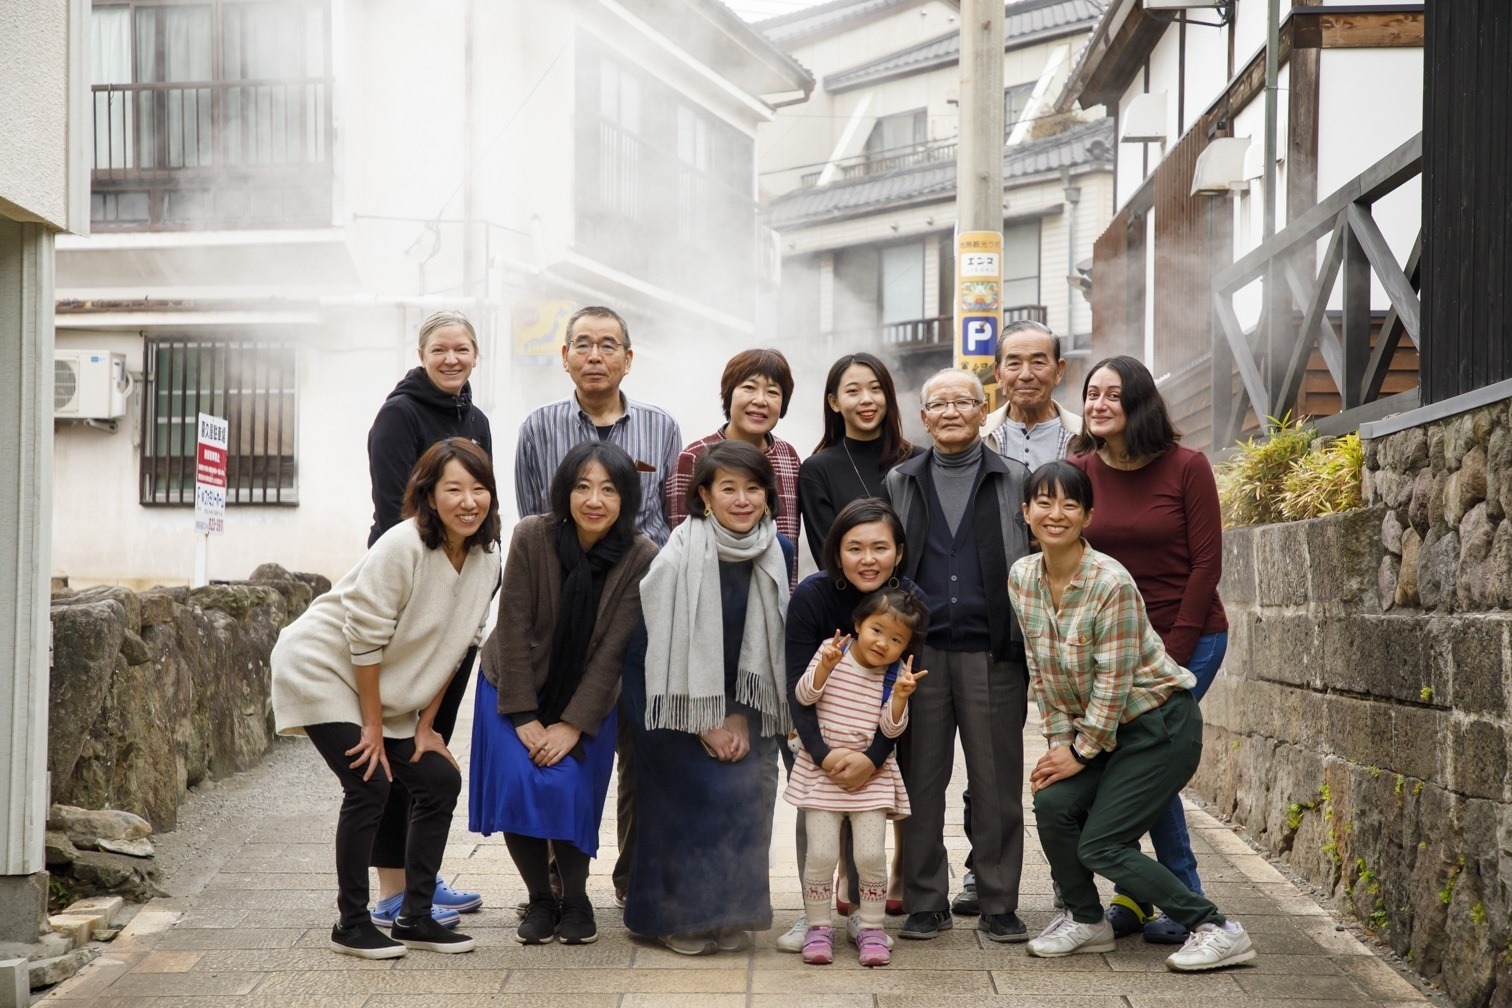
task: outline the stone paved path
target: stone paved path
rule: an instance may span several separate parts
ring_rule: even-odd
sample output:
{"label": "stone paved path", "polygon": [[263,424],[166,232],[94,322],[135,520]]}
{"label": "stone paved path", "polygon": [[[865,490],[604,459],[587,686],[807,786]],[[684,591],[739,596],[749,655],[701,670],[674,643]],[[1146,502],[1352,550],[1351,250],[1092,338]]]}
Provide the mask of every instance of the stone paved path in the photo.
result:
{"label": "stone paved path", "polygon": [[[611,904],[606,871],[614,854],[612,817],[604,821],[603,876],[592,880],[590,894],[599,910],[600,940],[590,947],[522,947],[513,940],[514,903],[524,895],[502,843],[465,832],[465,813],[454,826],[444,871],[453,884],[485,893],[485,910],[465,918],[464,929],[478,940],[478,951],[454,957],[416,951],[398,960],[367,962],[327,951],[334,899],[331,841],[338,799],[334,782],[307,742],[281,739],[269,760],[255,770],[205,788],[185,805],[179,830],[157,838],[171,896],[149,903],[94,964],[41,999],[42,1008],[378,1008],[428,1004],[444,1008],[632,1008],[685,1005],[700,1008],[888,1008],[937,1004],[1146,1008],[1183,1005],[1282,1006],[1424,1005],[1431,1002],[1336,923],[1225,826],[1195,808],[1188,814],[1207,892],[1251,931],[1261,955],[1253,965],[1202,975],[1173,975],[1162,967],[1167,949],[1126,938],[1115,953],[1036,961],[1020,945],[998,946],[979,938],[969,917],[934,942],[898,942],[892,967],[866,971],[845,954],[832,967],[805,967],[797,956],[773,951],[774,932],[758,936],[752,952],[687,959],[627,936]],[[773,897],[782,930],[801,906],[793,853],[793,809],[779,801],[773,856]],[[1021,914],[1035,934],[1052,916],[1049,872],[1032,830],[1026,846]],[[946,839],[958,871],[966,850],[955,805]],[[1031,763],[1043,746],[1033,728],[1024,735]]]}

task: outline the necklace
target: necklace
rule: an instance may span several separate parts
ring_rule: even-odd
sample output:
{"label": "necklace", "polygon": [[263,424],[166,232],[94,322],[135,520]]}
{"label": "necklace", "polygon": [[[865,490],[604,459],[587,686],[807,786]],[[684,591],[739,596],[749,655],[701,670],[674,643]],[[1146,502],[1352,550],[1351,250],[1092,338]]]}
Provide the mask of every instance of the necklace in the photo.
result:
{"label": "necklace", "polygon": [[841,444],[867,499],[871,499],[874,496],[865,480],[862,476],[849,450],[846,438],[842,435]]}

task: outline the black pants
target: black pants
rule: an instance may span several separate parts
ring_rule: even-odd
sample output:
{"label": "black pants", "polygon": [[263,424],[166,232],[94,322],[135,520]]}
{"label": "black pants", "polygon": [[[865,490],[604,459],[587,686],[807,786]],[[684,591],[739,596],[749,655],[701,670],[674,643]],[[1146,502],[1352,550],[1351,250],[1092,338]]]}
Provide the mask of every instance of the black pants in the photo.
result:
{"label": "black pants", "polygon": [[[304,727],[312,742],[340,781],[345,794],[335,836],[335,861],[339,889],[338,906],[342,924],[348,926],[369,920],[369,862],[376,832],[392,787],[379,767],[367,781],[362,780],[363,769],[349,767],[354,758],[345,754],[361,741],[359,725],[337,722]],[[434,895],[435,881],[443,858],[452,817],[462,783],[458,770],[440,754],[428,753],[413,764],[414,739],[385,739],[385,752],[396,782],[403,781],[411,796],[411,813],[404,840],[405,896],[401,913],[406,916],[429,915]]]}
{"label": "black pants", "polygon": [[[405,783],[396,774],[375,835],[369,865],[380,868],[406,868],[406,838],[411,818],[411,798]],[[470,672],[475,650],[470,649],[448,686],[434,722],[433,727],[449,746],[462,700],[470,680]]]}

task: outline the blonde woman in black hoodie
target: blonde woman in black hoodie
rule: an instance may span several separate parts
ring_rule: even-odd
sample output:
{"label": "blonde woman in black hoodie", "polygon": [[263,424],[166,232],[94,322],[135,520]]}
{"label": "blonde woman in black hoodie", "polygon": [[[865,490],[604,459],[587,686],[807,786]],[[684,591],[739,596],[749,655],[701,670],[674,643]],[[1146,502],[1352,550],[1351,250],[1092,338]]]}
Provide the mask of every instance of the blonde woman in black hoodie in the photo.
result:
{"label": "blonde woman in black hoodie", "polygon": [[[368,546],[400,521],[405,486],[416,461],[433,443],[449,437],[465,437],[478,445],[492,459],[491,433],[487,417],[473,404],[469,379],[479,357],[476,331],[463,313],[444,309],[424,319],[418,333],[419,364],[401,379],[378,412],[367,437],[374,515]],[[386,927],[401,907],[405,886],[404,855],[411,803],[408,792],[395,780],[373,846],[372,862],[378,873],[379,895],[372,912],[373,922]],[[454,928],[461,914],[481,909],[483,899],[479,893],[455,891],[438,875],[432,915],[443,925]],[[476,650],[471,650],[464,659],[445,694],[433,726],[449,744]]]}

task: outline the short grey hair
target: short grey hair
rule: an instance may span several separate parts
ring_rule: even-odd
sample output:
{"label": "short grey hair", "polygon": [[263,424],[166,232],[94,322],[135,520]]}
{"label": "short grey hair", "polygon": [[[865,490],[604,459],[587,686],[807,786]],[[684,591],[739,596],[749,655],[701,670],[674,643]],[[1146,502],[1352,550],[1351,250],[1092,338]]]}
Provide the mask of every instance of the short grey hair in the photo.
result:
{"label": "short grey hair", "polygon": [[418,334],[418,348],[423,354],[431,336],[440,329],[453,326],[462,329],[476,356],[479,352],[477,336],[472,324],[462,312],[454,310],[441,310],[431,314],[421,323]]}
{"label": "short grey hair", "polygon": [[1044,324],[1031,319],[1020,319],[1007,324],[1003,328],[996,344],[994,367],[1001,366],[1005,343],[1008,338],[1021,332],[1035,332],[1050,337],[1054,362],[1059,362],[1062,358],[1062,351],[1060,337]]}
{"label": "short grey hair", "polygon": [[933,374],[921,385],[921,405],[927,404],[929,397],[929,392],[932,385],[939,381],[947,379],[965,379],[975,386],[979,400],[986,400],[985,388],[979,375],[971,371],[954,367],[942,369]]}

